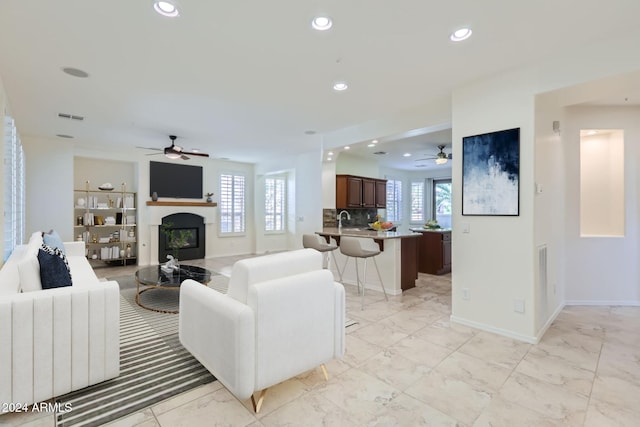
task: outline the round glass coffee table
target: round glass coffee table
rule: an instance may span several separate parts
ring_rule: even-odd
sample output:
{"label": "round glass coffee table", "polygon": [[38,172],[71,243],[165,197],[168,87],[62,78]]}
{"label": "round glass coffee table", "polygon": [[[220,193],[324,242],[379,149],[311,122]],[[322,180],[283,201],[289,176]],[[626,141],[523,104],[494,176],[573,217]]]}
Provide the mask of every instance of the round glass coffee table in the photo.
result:
{"label": "round glass coffee table", "polygon": [[140,296],[147,291],[162,291],[179,292],[181,283],[188,278],[196,281],[205,285],[210,281],[211,272],[205,268],[187,265],[180,265],[179,269],[171,273],[163,272],[160,265],[142,268],[136,271],[135,276],[137,285],[136,288],[136,295],[135,300],[138,305],[148,310],[164,313],[176,314],[179,310],[165,310],[151,307],[143,304],[140,300]]}

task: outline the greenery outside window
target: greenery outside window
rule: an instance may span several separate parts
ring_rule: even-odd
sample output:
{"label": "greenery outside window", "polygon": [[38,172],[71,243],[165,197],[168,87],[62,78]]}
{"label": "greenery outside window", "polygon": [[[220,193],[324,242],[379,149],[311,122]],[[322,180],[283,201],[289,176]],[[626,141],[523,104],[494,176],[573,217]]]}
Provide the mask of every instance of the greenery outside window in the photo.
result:
{"label": "greenery outside window", "polygon": [[433,213],[432,218],[436,219],[442,228],[451,228],[452,201],[451,197],[452,193],[452,186],[451,179],[443,179],[441,180],[434,180],[433,185],[434,190],[433,193]]}
{"label": "greenery outside window", "polygon": [[220,175],[220,204],[219,208],[220,214],[220,230],[221,234],[241,234],[245,232],[246,216],[245,206],[246,190],[246,179],[244,175],[224,173]]}

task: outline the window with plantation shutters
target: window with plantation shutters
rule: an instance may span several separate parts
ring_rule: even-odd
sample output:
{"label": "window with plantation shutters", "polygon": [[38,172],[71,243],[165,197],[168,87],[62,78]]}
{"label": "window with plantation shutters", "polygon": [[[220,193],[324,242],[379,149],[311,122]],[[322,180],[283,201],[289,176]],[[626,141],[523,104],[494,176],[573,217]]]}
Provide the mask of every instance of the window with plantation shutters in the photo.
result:
{"label": "window with plantation shutters", "polygon": [[400,224],[402,220],[402,183],[400,180],[388,179],[387,181],[386,220],[393,222],[396,224]]}
{"label": "window with plantation shutters", "polygon": [[411,222],[416,223],[420,222],[424,222],[424,203],[425,205],[424,195],[425,185],[423,181],[418,182],[411,182],[411,189],[410,193],[411,201]]}
{"label": "window with plantation shutters", "polygon": [[284,231],[285,227],[285,203],[286,199],[285,194],[286,182],[284,177],[265,178],[265,231],[274,232]]}
{"label": "window with plantation shutters", "polygon": [[9,116],[5,116],[4,123],[4,128],[5,132],[4,139],[4,202],[4,259],[6,260],[11,253],[15,246],[23,243],[25,227],[25,223],[24,156],[22,146],[16,129],[14,120]]}
{"label": "window with plantation shutters", "polygon": [[246,187],[246,179],[244,175],[228,174],[220,174],[220,202],[219,206],[220,216],[220,234],[245,233],[246,214],[245,209]]}

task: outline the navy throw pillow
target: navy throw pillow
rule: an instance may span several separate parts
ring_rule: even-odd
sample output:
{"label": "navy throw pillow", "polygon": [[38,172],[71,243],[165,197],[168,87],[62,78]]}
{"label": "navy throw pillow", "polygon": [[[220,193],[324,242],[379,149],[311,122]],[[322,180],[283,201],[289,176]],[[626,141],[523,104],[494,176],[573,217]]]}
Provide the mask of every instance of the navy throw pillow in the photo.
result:
{"label": "navy throw pillow", "polygon": [[52,248],[43,244],[38,253],[38,259],[40,266],[40,276],[42,284],[42,289],[48,289],[60,287],[71,286],[72,282],[70,271],[65,254],[57,248]]}

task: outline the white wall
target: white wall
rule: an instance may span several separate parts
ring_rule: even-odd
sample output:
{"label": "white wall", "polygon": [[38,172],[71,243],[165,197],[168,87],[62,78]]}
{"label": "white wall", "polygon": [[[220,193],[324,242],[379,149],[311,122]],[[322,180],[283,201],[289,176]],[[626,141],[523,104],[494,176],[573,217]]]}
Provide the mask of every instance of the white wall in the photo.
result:
{"label": "white wall", "polygon": [[[453,179],[453,206],[452,261],[456,266],[453,270],[452,307],[452,319],[464,323],[531,341],[534,334],[534,320],[533,219],[534,113],[533,93],[535,88],[532,76],[524,70],[488,79],[456,90],[453,96],[453,177],[462,177],[462,137],[505,129],[520,128],[520,203],[519,216],[461,216],[461,179]],[[514,312],[514,303],[516,299],[524,301],[525,313]],[[462,300],[463,289],[469,289],[470,300]],[[461,233],[464,225],[469,228],[470,233]]]}
{"label": "white wall", "polygon": [[264,217],[264,198],[261,194],[263,186],[263,177],[270,174],[286,172],[288,176],[288,182],[287,187],[288,197],[287,234],[268,234],[263,231],[263,227],[256,230],[256,252],[261,253],[279,250],[288,250],[302,247],[302,235],[314,233],[322,229],[323,187],[324,167],[322,161],[322,150],[320,146],[318,149],[305,154],[276,159],[267,160],[256,165],[256,218]]}
{"label": "white wall", "polygon": [[[566,112],[566,132],[562,133],[566,152],[565,166],[567,183],[566,236],[566,302],[572,304],[640,305],[640,277],[638,257],[640,241],[640,232],[639,228],[640,210],[638,203],[640,196],[640,107],[569,107]],[[580,140],[579,129],[624,129],[624,190],[625,210],[624,235],[620,237],[580,237]]]}
{"label": "white wall", "polygon": [[[535,323],[537,336],[543,332],[564,305],[565,261],[564,257],[565,249],[564,231],[565,227],[565,201],[566,197],[563,142],[561,136],[565,132],[563,128],[566,124],[563,111],[557,104],[556,96],[536,96],[535,129],[536,146],[535,153],[535,185],[534,244],[537,255],[538,248],[546,247],[547,255],[547,272],[546,279],[539,274],[538,265],[539,260],[537,256],[534,260],[534,277],[535,301],[538,306],[535,311]],[[553,121],[558,121],[559,131],[554,131]]]}
{"label": "white wall", "polygon": [[336,174],[345,174],[365,177],[374,178],[381,178],[379,166],[377,161],[370,160],[349,154],[348,152],[341,152],[337,154],[336,163]]}
{"label": "white wall", "polygon": [[74,189],[79,190],[84,190],[86,181],[90,181],[90,189],[97,190],[99,186],[105,183],[111,183],[116,191],[121,189],[121,183],[126,183],[126,191],[133,192],[138,192],[137,167],[137,163],[132,161],[109,160],[102,158],[97,158],[75,157],[74,162]]}
{"label": "white wall", "polygon": [[73,228],[75,220],[73,194],[73,144],[64,140],[26,137],[22,136],[22,142],[25,153],[26,185],[26,236],[37,230],[45,231],[54,229],[58,231],[63,240],[68,241],[74,239]]}

